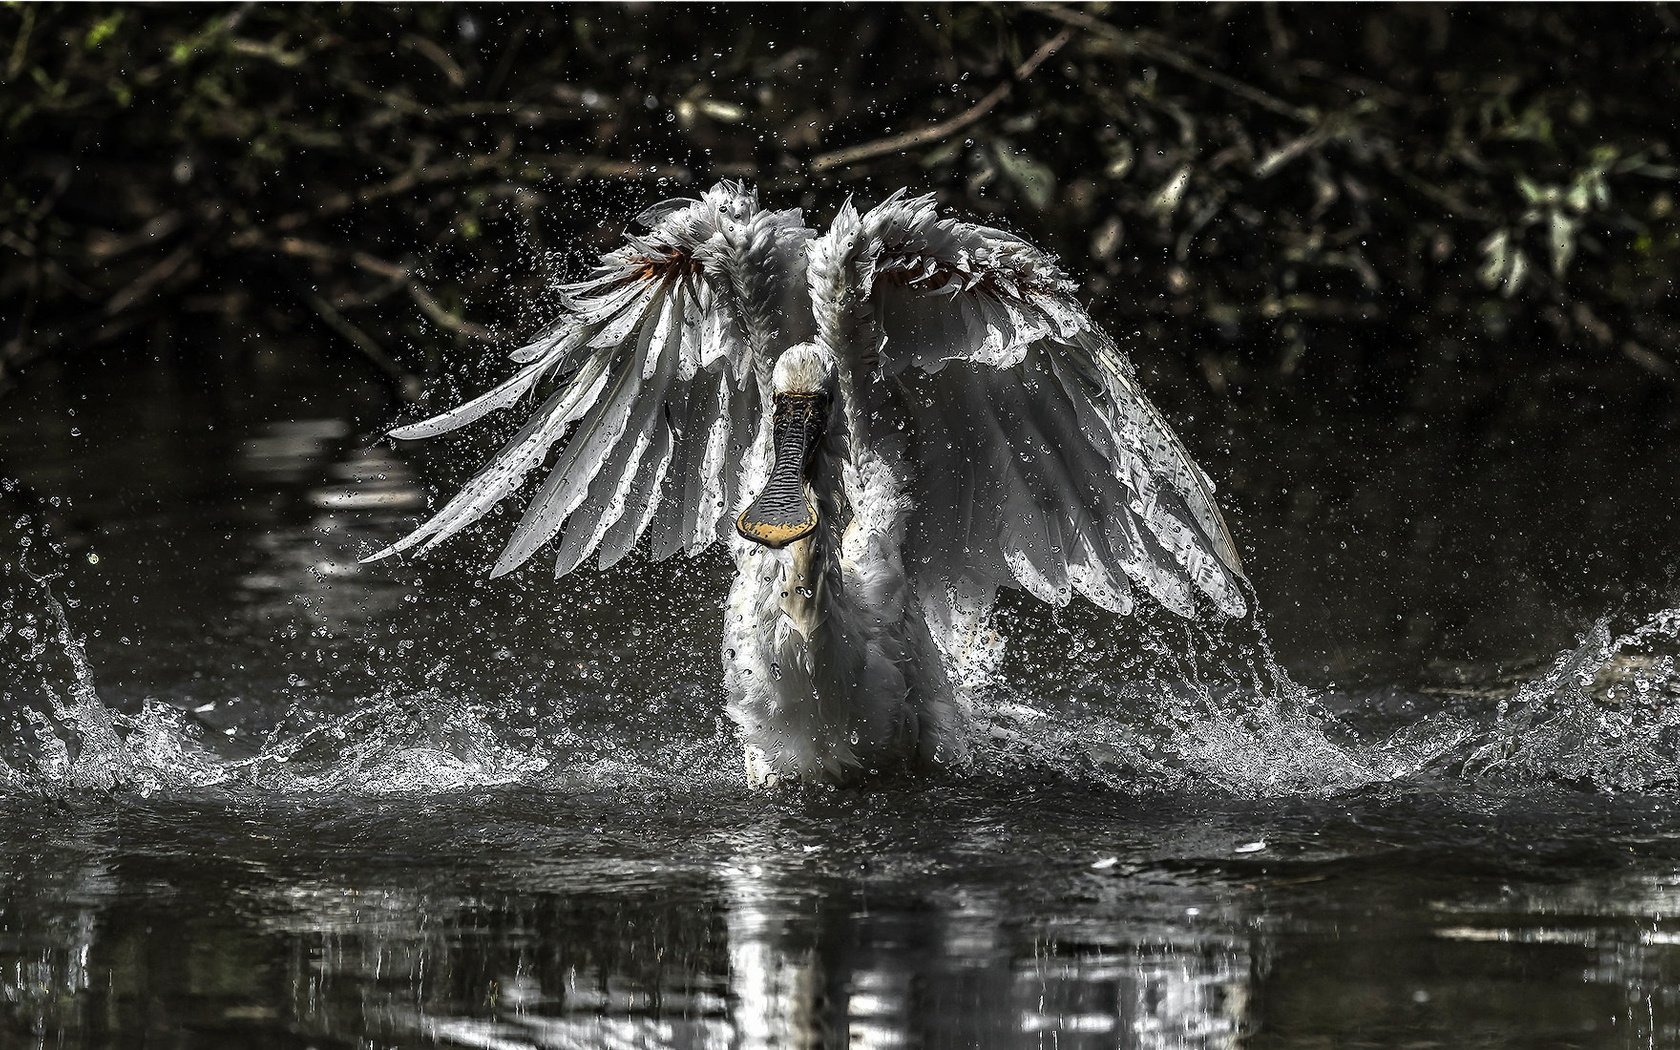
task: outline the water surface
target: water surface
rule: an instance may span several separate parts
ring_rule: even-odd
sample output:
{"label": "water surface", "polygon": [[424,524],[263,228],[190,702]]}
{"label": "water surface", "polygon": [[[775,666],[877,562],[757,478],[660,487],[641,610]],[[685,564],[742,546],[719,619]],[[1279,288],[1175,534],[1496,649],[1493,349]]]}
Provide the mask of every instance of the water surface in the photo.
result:
{"label": "water surface", "polygon": [[36,369],[0,417],[0,511],[9,528],[1,602],[0,1046],[535,1047],[655,1046],[1604,1047],[1671,1045],[1680,1038],[1679,689],[1672,542],[1680,438],[1656,417],[1583,406],[1588,421],[1321,402],[1262,413],[1250,401],[1176,405],[1187,440],[1222,486],[1266,612],[1263,632],[1011,606],[1006,678],[977,723],[981,755],[966,774],[841,791],[746,792],[722,708],[718,646],[728,566],[722,555],[551,580],[541,564],[494,584],[481,578],[503,516],[425,562],[360,566],[490,446],[484,434],[394,451],[372,437],[399,416],[379,383],[317,347],[126,355],[77,369]]}

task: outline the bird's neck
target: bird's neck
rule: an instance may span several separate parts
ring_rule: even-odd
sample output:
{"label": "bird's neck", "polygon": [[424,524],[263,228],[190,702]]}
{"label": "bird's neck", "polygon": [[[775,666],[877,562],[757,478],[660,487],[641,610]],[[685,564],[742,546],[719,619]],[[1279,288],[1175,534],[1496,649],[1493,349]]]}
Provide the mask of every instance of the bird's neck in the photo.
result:
{"label": "bird's neck", "polygon": [[789,546],[781,595],[782,609],[808,638],[832,612],[834,604],[845,600],[841,562],[842,534],[853,513],[842,484],[842,464],[839,458],[822,450],[813,466],[808,492],[818,512],[818,523],[814,533]]}

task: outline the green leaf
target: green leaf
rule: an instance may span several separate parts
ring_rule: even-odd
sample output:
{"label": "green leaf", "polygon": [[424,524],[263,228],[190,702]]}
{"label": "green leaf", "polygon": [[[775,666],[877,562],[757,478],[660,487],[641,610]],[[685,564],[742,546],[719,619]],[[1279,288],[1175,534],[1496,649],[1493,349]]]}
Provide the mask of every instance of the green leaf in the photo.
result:
{"label": "green leaf", "polygon": [[955,160],[965,147],[961,139],[950,139],[936,146],[921,156],[920,165],[925,169],[931,169],[941,167]]}
{"label": "green leaf", "polygon": [[1499,230],[1485,240],[1481,246],[1483,257],[1483,263],[1478,272],[1482,282],[1490,287],[1497,287],[1504,278],[1509,266],[1508,248],[1509,244],[1509,232],[1504,230]]}
{"label": "green leaf", "polygon": [[721,123],[735,123],[745,119],[747,114],[744,107],[735,103],[717,99],[706,98],[698,101],[698,107],[701,112],[712,119]]}
{"label": "green leaf", "polygon": [[1167,218],[1176,210],[1182,201],[1190,183],[1191,169],[1186,165],[1181,167],[1157,192],[1151,200],[1148,207],[1162,218]]}
{"label": "green leaf", "polygon": [[1514,296],[1524,283],[1528,272],[1528,264],[1526,255],[1521,249],[1512,253],[1509,271],[1505,276],[1502,294],[1507,298]]}
{"label": "green leaf", "polygon": [[124,17],[124,12],[119,10],[98,21],[88,31],[83,42],[84,49],[91,51],[100,47],[115,34],[122,24]]}
{"label": "green leaf", "polygon": [[1576,247],[1576,220],[1561,212],[1555,211],[1551,213],[1549,231],[1549,243],[1552,256],[1553,272],[1556,277],[1562,278],[1568,266]]}
{"label": "green leaf", "polygon": [[1112,150],[1109,162],[1105,169],[1105,174],[1111,179],[1123,179],[1132,168],[1135,160],[1135,149],[1130,140],[1121,139]]}
{"label": "green leaf", "polygon": [[1054,196],[1055,178],[1053,171],[1024,151],[1014,149],[1001,143],[995,154],[1000,172],[1021,191],[1022,195],[1036,208],[1042,210],[1050,204]]}

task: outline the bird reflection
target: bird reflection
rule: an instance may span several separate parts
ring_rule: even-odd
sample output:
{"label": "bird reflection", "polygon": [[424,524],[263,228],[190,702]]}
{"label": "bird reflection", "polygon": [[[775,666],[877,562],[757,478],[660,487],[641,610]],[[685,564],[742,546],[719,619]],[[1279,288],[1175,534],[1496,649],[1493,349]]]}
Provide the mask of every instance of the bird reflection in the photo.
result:
{"label": "bird reflection", "polygon": [[82,1033],[88,1000],[103,977],[94,955],[100,934],[100,903],[118,883],[98,848],[65,849],[50,864],[13,863],[0,865],[0,1046],[29,1045],[9,1040],[30,1032],[36,1045],[60,1045],[60,1040]]}
{"label": "bird reflection", "polygon": [[651,1047],[783,1048],[945,1046],[1212,1048],[1235,1046],[1246,1016],[1251,955],[1243,938],[1139,937],[1122,922],[1077,925],[1076,936],[1014,928],[1007,900],[961,889],[877,909],[863,885],[824,873],[820,859],[810,866],[748,852],[707,873],[675,872],[669,884],[629,878],[639,889],[520,893],[497,900],[291,881],[256,906],[266,933],[293,940],[285,1015],[310,1033],[389,1040],[417,1037],[445,1045],[506,1048]]}
{"label": "bird reflection", "polygon": [[1009,901],[983,892],[960,892],[913,909],[871,909],[865,892],[825,891],[804,873],[751,863],[732,868],[724,881],[729,901],[730,975],[737,1043],[743,1050],[768,1050],[775,1047],[1112,1046],[1185,1049],[1235,1047],[1245,1019],[1250,962],[1245,939],[1218,937],[1138,940],[1124,922],[1080,929],[1078,939],[1066,939],[1049,930],[1013,931]]}
{"label": "bird reflection", "polygon": [[[400,874],[369,877],[366,862],[333,874],[294,858],[292,837],[211,877],[216,889],[188,912],[160,886],[192,887],[196,863],[186,858],[28,865],[16,854],[0,910],[0,1034],[98,1032],[111,1023],[159,1037],[212,1027],[234,1043],[290,1038],[324,1043],[519,1048],[667,1047],[672,1048],[1127,1047],[1181,1050],[1234,1047],[1247,1028],[1256,950],[1242,915],[1226,915],[1200,929],[1125,904],[1139,891],[1112,880],[1061,908],[1021,908],[1016,891],[971,878],[858,874],[856,861],[776,843],[755,831],[721,856],[676,867],[587,854],[550,862],[529,856],[514,868],[433,883]],[[1208,886],[1166,890],[1208,905]]]}

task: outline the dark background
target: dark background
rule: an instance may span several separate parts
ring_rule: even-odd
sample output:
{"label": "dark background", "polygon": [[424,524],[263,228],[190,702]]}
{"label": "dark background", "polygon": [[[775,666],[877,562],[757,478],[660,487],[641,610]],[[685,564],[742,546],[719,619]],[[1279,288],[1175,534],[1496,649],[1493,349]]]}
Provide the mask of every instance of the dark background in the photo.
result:
{"label": "dark background", "polygon": [[[1609,639],[1674,625],[1680,345],[1675,333],[1680,20],[1668,6],[1408,5],[513,7],[0,5],[0,1045],[317,1046],[734,1040],[781,1013],[789,1044],[845,1043],[846,1025],[868,1045],[1606,1046],[1680,1045],[1676,806],[1680,716],[1675,638]],[[640,208],[736,176],[823,227],[849,192],[866,205],[905,185],[1055,249],[1219,490],[1281,661],[1309,690],[1278,689],[1261,646],[1221,646],[1164,612],[1010,606],[1005,687],[976,773],[844,792],[745,793],[718,686],[727,554],[552,578],[544,564],[486,582],[508,515],[420,560],[361,565],[495,447],[495,425],[395,448],[378,434],[508,372],[503,353],[551,314],[550,282],[615,244]]]}
{"label": "dark background", "polygon": [[1680,18],[1667,6],[995,5],[727,7],[14,6],[0,12],[0,407],[100,369],[114,373],[120,402],[128,370],[165,370],[190,384],[276,353],[324,387],[376,375],[390,391],[385,425],[424,390],[434,405],[502,373],[501,352],[546,316],[548,283],[612,245],[641,206],[730,176],[751,179],[771,206],[801,205],[819,227],[848,192],[869,204],[904,184],[1054,248],[1217,481],[1277,633],[1318,674],[1355,673],[1396,662],[1520,659],[1568,642],[1587,616],[1645,609],[1671,592],[1679,438],[1675,114],[1680,113]]}

